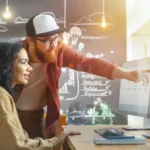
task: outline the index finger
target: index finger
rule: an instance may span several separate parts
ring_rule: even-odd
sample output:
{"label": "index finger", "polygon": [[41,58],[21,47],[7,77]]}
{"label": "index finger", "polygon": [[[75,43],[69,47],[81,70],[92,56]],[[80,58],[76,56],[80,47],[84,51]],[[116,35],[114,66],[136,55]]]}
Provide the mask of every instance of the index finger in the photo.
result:
{"label": "index finger", "polygon": [[150,73],[150,70],[141,70],[142,73]]}

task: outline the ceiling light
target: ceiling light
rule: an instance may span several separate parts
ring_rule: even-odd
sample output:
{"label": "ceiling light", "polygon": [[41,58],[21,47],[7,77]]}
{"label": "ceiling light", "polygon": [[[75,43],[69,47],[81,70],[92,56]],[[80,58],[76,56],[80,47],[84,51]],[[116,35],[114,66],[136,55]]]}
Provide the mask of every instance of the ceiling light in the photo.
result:
{"label": "ceiling light", "polygon": [[12,14],[11,16],[11,13],[9,9],[8,0],[6,0],[6,3],[5,10],[3,14],[3,18],[7,19],[11,18]]}

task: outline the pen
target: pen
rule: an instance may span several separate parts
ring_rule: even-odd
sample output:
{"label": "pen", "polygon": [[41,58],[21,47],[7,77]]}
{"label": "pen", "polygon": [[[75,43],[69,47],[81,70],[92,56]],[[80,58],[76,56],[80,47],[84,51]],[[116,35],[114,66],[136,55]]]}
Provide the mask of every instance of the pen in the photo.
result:
{"label": "pen", "polygon": [[134,139],[136,137],[134,136],[108,136],[104,138],[108,139]]}

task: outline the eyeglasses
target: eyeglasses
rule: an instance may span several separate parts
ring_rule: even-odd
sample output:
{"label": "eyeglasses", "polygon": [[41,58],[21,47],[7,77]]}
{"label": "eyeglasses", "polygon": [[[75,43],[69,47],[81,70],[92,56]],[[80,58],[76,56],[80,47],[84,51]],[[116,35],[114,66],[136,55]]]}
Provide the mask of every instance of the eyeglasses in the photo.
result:
{"label": "eyeglasses", "polygon": [[48,47],[49,47],[53,44],[52,43],[58,44],[59,40],[60,40],[60,36],[59,35],[57,36],[52,39],[53,38],[49,39],[45,39],[47,40],[36,38],[36,40],[38,40],[42,42]]}

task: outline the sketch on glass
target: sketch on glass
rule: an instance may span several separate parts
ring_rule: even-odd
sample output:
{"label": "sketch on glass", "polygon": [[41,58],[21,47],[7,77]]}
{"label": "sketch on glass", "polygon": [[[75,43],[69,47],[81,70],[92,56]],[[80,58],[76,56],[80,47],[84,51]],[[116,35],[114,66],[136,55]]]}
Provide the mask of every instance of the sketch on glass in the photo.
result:
{"label": "sketch on glass", "polygon": [[[79,85],[79,73],[74,71],[74,70],[71,70],[71,71],[73,71],[72,75],[71,75],[71,78],[74,84],[73,84],[73,87],[75,85],[75,78],[72,76],[73,74],[76,74],[76,88],[77,88],[77,90],[75,96],[71,98],[68,98],[66,100],[75,100],[79,96],[79,93],[80,91],[79,91],[79,87],[80,85]],[[68,81],[70,81],[68,80]],[[70,69],[69,69],[70,70]]]}
{"label": "sketch on glass", "polygon": [[113,119],[115,116],[111,111],[111,109],[107,103],[103,101],[102,101],[100,97],[98,97],[94,102],[94,104],[92,116],[92,124],[113,124]]}
{"label": "sketch on glass", "polygon": [[14,37],[16,38],[11,38],[10,41],[13,42],[20,41],[21,40],[25,40],[26,37]]}
{"label": "sketch on glass", "polygon": [[71,92],[68,91],[68,87],[66,81],[65,83],[59,90],[60,95],[61,94],[66,94]]}
{"label": "sketch on glass", "polygon": [[[68,77],[62,85],[59,90],[60,98],[62,100],[70,101],[71,100],[76,100],[79,96],[82,97],[104,97],[108,96],[112,94],[112,91],[109,89],[111,88],[110,81],[107,79],[103,77],[95,76],[97,75],[90,74],[83,72],[78,72],[74,70],[70,69],[63,68],[62,71],[62,77],[64,74],[65,78],[67,75]],[[96,58],[100,59],[104,57],[104,53],[98,54],[87,53],[86,56],[92,58]],[[78,51],[81,52],[84,48],[84,43],[80,42],[78,46]],[[73,88],[73,92],[72,90]],[[80,68],[80,65],[79,66]]]}
{"label": "sketch on glass", "polygon": [[104,57],[104,54],[103,53],[99,54],[95,54],[95,55],[89,52],[89,53],[86,54],[87,57],[92,58],[99,58],[100,59]]}
{"label": "sketch on glass", "polygon": [[84,124],[85,118],[85,113],[83,105],[80,101],[72,101],[74,102],[70,103],[70,105],[68,109],[67,119],[68,117],[67,121],[68,120],[70,124]]}
{"label": "sketch on glass", "polygon": [[97,40],[104,40],[110,38],[110,36],[93,36],[87,35],[83,35],[79,38],[81,39],[88,40],[86,39]]}
{"label": "sketch on glass", "polygon": [[0,32],[7,32],[8,30],[8,28],[4,26],[0,26]]}
{"label": "sketch on glass", "polygon": [[8,24],[2,19],[0,19],[0,23],[1,25],[6,24]]}
{"label": "sketch on glass", "polygon": [[[69,101],[69,105],[70,105],[67,109],[66,113],[67,117],[67,122],[70,124],[112,124],[113,122],[113,117],[115,117],[116,116],[112,113],[110,107],[104,102],[100,100],[102,99],[100,98],[109,96],[112,94],[110,81],[108,79],[90,74],[83,72],[78,72],[74,70],[68,69],[64,68],[66,69],[62,69],[62,76],[64,76],[62,84],[59,90],[60,97],[60,100]],[[94,27],[97,26],[102,26],[102,22],[99,21],[102,17],[104,14],[104,12],[96,12],[88,16],[84,16],[76,22],[74,23],[69,23],[70,26],[71,24],[70,33],[70,37],[68,34],[63,36],[65,36],[65,41],[64,43],[69,45],[72,48],[77,47],[76,51],[81,52],[82,52],[85,47],[84,39],[85,40],[108,40],[111,36],[104,35],[100,35],[96,36],[90,35],[86,29],[81,28],[81,26],[86,28],[88,26]],[[93,102],[93,107],[87,109],[83,107],[83,104],[85,104],[88,102],[81,103],[81,101],[77,101],[81,98],[82,99],[90,98],[91,102],[93,98],[97,100]],[[115,21],[112,16],[108,15],[110,14],[105,13],[105,16],[107,20],[107,26],[111,27],[111,28],[115,25]],[[86,56],[92,58],[104,59],[104,53],[95,54],[91,53],[86,53]],[[66,23],[66,19],[62,19],[64,21],[60,23]],[[110,51],[110,55],[111,54],[115,53],[112,51]],[[51,14],[54,18],[55,18],[55,14]],[[64,8],[64,12],[66,12],[65,6]],[[64,18],[66,18],[65,16],[64,14]],[[79,41],[82,40],[81,42]],[[82,66],[77,66],[80,67]]]}
{"label": "sketch on glass", "polygon": [[72,45],[76,45],[77,43],[77,42],[81,36],[82,35],[82,31],[79,27],[75,27],[75,26],[71,28],[69,32],[70,32],[71,39],[71,43]]}
{"label": "sketch on glass", "polygon": [[67,119],[69,124],[113,124],[113,119],[115,116],[112,112],[110,107],[106,102],[102,101],[100,97],[98,97],[93,103],[93,107],[88,109],[85,112],[85,109],[80,101],[73,101],[70,105],[66,114],[67,114]]}
{"label": "sketch on glass", "polygon": [[[68,89],[68,85],[69,86],[75,87],[76,85],[77,91],[76,89],[76,93],[73,97],[67,98],[65,99],[68,100],[75,100],[79,95],[79,85],[80,87],[79,82],[79,73],[73,70],[69,69],[68,70],[69,74],[69,78],[67,82],[64,83],[63,87],[60,88],[59,93],[60,94],[70,93],[67,91],[69,90],[65,90],[63,89]],[[76,51],[81,52],[84,48],[84,43],[80,42],[78,45],[78,50]],[[67,69],[66,68],[62,68],[62,72],[65,73]],[[64,98],[62,95],[60,96],[61,100],[64,100]],[[75,79],[76,77],[76,81]]]}
{"label": "sketch on glass", "polygon": [[[78,97],[79,93],[79,77],[78,72],[73,71],[75,70],[63,68],[62,74],[68,74],[68,78],[66,82],[64,82],[64,84],[59,88],[59,92],[60,96],[59,95],[60,100],[64,100],[64,98],[66,95],[67,93],[68,95],[72,92],[71,91],[70,89],[72,88],[76,88],[76,92],[75,92],[74,96],[70,96],[69,98],[65,98],[65,100],[74,100]],[[67,69],[67,73],[66,71]]]}
{"label": "sketch on glass", "polygon": [[[71,46],[75,46],[77,43],[79,39],[87,40],[91,39],[92,40],[104,40],[110,38],[110,36],[94,36],[83,34],[88,31],[85,30],[80,28],[76,26],[74,26],[70,28],[70,33],[69,31],[71,38]],[[81,31],[83,30],[84,32]]]}
{"label": "sketch on glass", "polygon": [[108,96],[112,94],[112,91],[108,88],[110,88],[110,85],[107,83],[110,83],[106,81],[109,81],[101,77],[98,77],[94,75],[89,74],[82,72],[81,75],[81,79],[82,81],[80,85],[81,85],[80,87],[81,89],[79,90],[83,92],[82,93],[81,96],[96,97],[100,97],[98,96],[103,97]]}
{"label": "sketch on glass", "polygon": [[[96,12],[88,16],[84,16],[78,20],[78,21],[74,23],[70,23],[70,25],[79,26],[101,26],[102,24],[100,21],[99,23],[95,21],[95,18],[100,17],[98,18],[102,17],[103,13],[104,12]],[[105,13],[105,17],[107,17],[107,25],[110,26],[114,26],[115,24],[115,20],[111,17],[113,16],[108,15],[110,14]]]}
{"label": "sketch on glass", "polygon": [[14,21],[15,24],[26,24],[27,23],[29,19],[27,18],[23,18],[19,16],[20,17],[17,17]]}
{"label": "sketch on glass", "polygon": [[78,45],[78,50],[76,51],[81,52],[82,52],[82,51],[84,48],[84,43],[82,42],[81,41]]}

